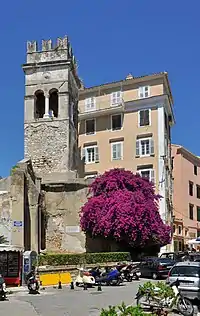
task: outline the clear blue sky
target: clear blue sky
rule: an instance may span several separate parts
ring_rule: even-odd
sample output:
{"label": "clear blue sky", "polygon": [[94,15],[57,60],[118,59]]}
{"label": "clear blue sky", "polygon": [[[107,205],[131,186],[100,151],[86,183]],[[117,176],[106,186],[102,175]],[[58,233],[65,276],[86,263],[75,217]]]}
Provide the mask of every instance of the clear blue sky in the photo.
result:
{"label": "clear blue sky", "polygon": [[22,0],[16,1],[2,1],[0,25],[1,43],[0,51],[1,73],[0,79],[1,99],[0,103],[1,115],[0,132],[1,138],[0,175],[7,176],[11,168],[19,160],[23,158],[23,111],[24,79],[21,64],[25,62],[26,46],[26,40],[55,39],[59,36],[69,35],[79,65],[79,74],[86,86],[122,79],[130,72],[135,76],[163,71],[168,71],[174,98],[174,105],[176,120],[176,125],[173,130],[172,137],[173,142],[183,145],[195,154],[200,155],[199,143],[200,95],[200,16],[200,0],[187,1],[135,0],[79,0],[68,1],[36,0],[32,1]]}

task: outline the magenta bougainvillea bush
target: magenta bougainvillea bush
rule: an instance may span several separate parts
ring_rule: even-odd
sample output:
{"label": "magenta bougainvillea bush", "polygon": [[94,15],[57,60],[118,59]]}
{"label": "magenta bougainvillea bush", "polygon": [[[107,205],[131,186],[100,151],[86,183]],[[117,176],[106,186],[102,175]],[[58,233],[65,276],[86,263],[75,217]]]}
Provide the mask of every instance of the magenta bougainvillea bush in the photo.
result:
{"label": "magenta bougainvillea bush", "polygon": [[145,247],[148,245],[158,245],[163,246],[170,243],[171,228],[163,223],[159,213],[159,201],[161,197],[155,193],[153,184],[146,179],[142,178],[139,174],[134,175],[132,172],[120,169],[113,169],[96,178],[90,187],[90,196],[88,200],[82,208],[80,213],[81,221],[81,227],[84,232],[89,233],[92,237],[101,236],[109,238],[113,238],[117,241],[125,241],[133,247]]}

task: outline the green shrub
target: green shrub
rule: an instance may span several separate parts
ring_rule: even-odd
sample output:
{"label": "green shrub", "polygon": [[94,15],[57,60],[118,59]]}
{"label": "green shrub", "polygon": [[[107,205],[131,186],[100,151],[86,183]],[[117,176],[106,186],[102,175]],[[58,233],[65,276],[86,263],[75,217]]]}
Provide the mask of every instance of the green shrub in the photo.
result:
{"label": "green shrub", "polygon": [[39,257],[39,264],[42,265],[50,265],[54,266],[65,265],[76,265],[85,263],[90,264],[102,263],[115,262],[126,261],[130,260],[130,254],[127,252],[109,252],[105,253],[94,253],[72,254],[49,254],[43,255]]}
{"label": "green shrub", "polygon": [[126,306],[124,302],[120,305],[122,306],[109,306],[109,308],[107,309],[102,309],[100,316],[115,316],[119,315],[124,316],[144,316],[149,315],[142,310],[140,306]]}
{"label": "green shrub", "polygon": [[13,175],[14,171],[20,167],[17,165],[16,165],[12,167],[10,171],[10,175]]}
{"label": "green shrub", "polygon": [[153,298],[154,296],[158,296],[162,299],[170,298],[174,298],[174,292],[172,288],[168,285],[162,282],[153,283],[149,281],[147,282],[143,283],[145,284],[139,286],[139,292],[144,295],[147,293]]}

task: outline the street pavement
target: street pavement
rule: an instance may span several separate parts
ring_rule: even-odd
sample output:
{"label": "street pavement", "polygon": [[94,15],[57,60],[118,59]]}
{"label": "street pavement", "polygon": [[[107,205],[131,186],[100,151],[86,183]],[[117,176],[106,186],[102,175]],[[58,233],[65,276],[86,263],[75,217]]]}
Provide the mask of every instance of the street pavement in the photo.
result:
{"label": "street pavement", "polygon": [[99,316],[102,308],[106,308],[110,305],[118,305],[123,301],[127,304],[133,304],[134,300],[140,281],[134,281],[131,283],[123,283],[125,284],[117,287],[110,287],[102,286],[102,292],[98,292],[96,287],[91,289],[85,290],[82,288],[75,288],[75,290],[71,290],[69,286],[65,286],[60,290],[56,288],[48,288],[44,290],[41,290],[39,295],[30,295],[26,292],[20,292],[8,295],[8,300],[0,302],[0,307],[1,315],[12,315],[13,311],[15,316],[81,316]]}
{"label": "street pavement", "polygon": [[11,315],[14,313],[15,316],[89,316],[87,315],[95,316],[99,316],[102,308],[106,308],[110,305],[118,305],[124,301],[128,306],[135,302],[134,298],[138,289],[139,284],[143,283],[148,280],[143,279],[140,281],[135,281],[116,287],[110,287],[102,286],[102,292],[98,292],[96,288],[85,290],[82,288],[75,288],[75,290],[71,290],[69,286],[65,286],[61,289],[53,288],[48,288],[44,290],[41,290],[39,295],[29,295],[27,291],[23,292],[23,291],[9,295],[8,300],[0,303],[0,307],[1,315]]}

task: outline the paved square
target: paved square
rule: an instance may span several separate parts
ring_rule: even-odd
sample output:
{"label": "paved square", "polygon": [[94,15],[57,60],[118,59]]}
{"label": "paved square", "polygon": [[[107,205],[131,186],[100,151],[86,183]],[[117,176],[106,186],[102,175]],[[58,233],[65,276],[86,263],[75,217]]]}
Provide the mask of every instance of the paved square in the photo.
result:
{"label": "paved square", "polygon": [[29,295],[28,292],[22,292],[8,296],[8,301],[0,302],[1,315],[11,315],[14,313],[15,316],[89,316],[87,315],[95,316],[99,316],[102,308],[106,308],[110,305],[118,305],[124,301],[128,305],[135,303],[135,297],[139,284],[146,282],[144,279],[140,281],[134,281],[131,283],[124,283],[124,285],[117,287],[114,286],[110,287],[102,286],[102,292],[98,292],[96,288],[85,290],[82,288],[75,288],[75,290],[71,290],[68,286],[64,286],[61,290],[50,288],[43,291],[41,289],[41,295]]}

